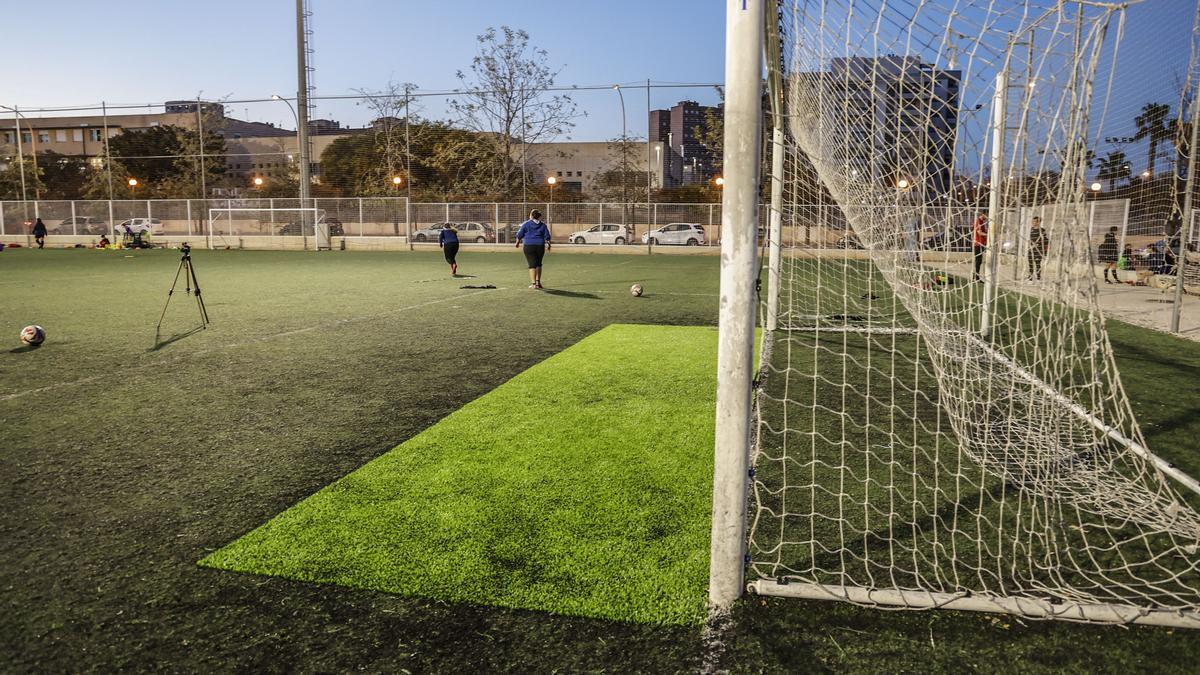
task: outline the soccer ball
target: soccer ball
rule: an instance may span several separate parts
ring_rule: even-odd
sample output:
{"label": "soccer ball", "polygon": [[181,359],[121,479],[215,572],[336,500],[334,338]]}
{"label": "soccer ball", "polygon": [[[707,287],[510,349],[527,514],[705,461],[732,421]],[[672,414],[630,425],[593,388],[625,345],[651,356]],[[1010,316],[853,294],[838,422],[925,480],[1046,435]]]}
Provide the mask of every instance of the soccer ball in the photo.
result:
{"label": "soccer ball", "polygon": [[45,339],[45,332],[43,328],[37,325],[31,325],[25,327],[21,330],[20,337],[21,342],[28,345],[36,346],[42,344]]}
{"label": "soccer ball", "polygon": [[638,284],[633,284],[630,289],[631,295],[635,297],[640,297],[643,293],[643,289],[642,285]]}

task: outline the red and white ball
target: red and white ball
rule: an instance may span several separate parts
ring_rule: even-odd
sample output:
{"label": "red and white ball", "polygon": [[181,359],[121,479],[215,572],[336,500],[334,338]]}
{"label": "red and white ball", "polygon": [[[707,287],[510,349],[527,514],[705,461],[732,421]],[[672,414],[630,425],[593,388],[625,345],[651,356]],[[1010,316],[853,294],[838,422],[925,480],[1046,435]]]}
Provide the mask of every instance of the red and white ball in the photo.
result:
{"label": "red and white ball", "polygon": [[45,331],[41,326],[35,325],[30,325],[23,328],[20,333],[20,339],[23,344],[34,346],[40,345],[44,342],[46,335]]}

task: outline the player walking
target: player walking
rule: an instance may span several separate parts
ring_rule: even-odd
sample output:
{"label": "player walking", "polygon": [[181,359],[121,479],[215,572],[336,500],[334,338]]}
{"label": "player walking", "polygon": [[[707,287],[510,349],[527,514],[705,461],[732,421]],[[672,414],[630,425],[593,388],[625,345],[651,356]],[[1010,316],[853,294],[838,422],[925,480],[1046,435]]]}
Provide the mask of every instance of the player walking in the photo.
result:
{"label": "player walking", "polygon": [[541,219],[542,215],[539,210],[533,209],[528,220],[521,224],[516,235],[516,247],[522,247],[528,266],[531,283],[528,288],[535,289],[543,289],[541,281],[543,257],[551,248],[551,236],[548,227]]}
{"label": "player walking", "polygon": [[439,247],[442,248],[445,260],[451,267],[452,276],[457,276],[457,268],[456,257],[460,244],[456,230],[452,224],[448,223],[440,230],[439,237]]}
{"label": "player walking", "polygon": [[[1117,264],[1119,256],[1119,245],[1117,239],[1118,228],[1112,225],[1097,250],[1098,258],[1100,262],[1104,265],[1104,279],[1105,283],[1119,283],[1119,278],[1117,275]],[[1113,278],[1110,282],[1109,275],[1110,270]]]}
{"label": "player walking", "polygon": [[47,234],[47,229],[41,218],[37,218],[32,228],[32,232],[39,249],[44,248],[44,239]]}
{"label": "player walking", "polygon": [[981,281],[980,272],[987,246],[988,240],[988,220],[986,214],[980,214],[974,222],[972,226],[973,233],[974,281]]}

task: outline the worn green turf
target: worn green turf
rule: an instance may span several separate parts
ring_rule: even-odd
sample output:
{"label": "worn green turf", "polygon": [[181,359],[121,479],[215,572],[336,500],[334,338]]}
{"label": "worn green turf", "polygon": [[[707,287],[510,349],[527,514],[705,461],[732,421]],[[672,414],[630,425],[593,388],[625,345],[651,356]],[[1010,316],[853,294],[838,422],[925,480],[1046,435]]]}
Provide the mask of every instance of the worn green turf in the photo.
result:
{"label": "worn green turf", "polygon": [[202,561],[207,566],[457,601],[646,623],[699,624],[705,616],[717,333],[713,328],[612,325],[531,368]]}

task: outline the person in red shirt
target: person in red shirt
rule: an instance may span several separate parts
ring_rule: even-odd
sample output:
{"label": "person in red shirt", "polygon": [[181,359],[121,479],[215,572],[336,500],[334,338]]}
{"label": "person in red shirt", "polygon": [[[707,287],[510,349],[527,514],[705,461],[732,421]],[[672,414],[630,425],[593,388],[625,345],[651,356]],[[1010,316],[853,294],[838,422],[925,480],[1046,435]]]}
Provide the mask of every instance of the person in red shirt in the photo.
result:
{"label": "person in red shirt", "polygon": [[974,281],[980,281],[980,272],[988,240],[988,220],[986,214],[980,214],[972,224],[973,236],[974,274]]}

